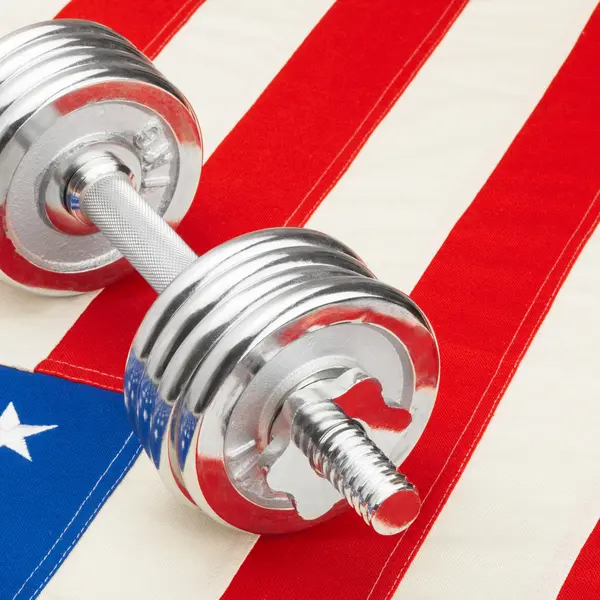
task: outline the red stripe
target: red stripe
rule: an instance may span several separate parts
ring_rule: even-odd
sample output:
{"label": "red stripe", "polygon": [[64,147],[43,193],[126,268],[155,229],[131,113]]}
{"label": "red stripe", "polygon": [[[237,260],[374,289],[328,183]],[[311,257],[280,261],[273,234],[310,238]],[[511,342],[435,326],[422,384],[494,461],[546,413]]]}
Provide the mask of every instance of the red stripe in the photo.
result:
{"label": "red stripe", "polygon": [[569,59],[485,186],[458,222],[414,290],[413,296],[430,317],[440,341],[443,373],[439,398],[432,419],[417,447],[401,468],[416,483],[425,499],[421,515],[402,538],[384,538],[368,531],[355,515],[349,514],[311,530],[293,536],[259,539],[222,598],[232,600],[254,596],[266,599],[343,598],[347,600],[389,600],[460,476],[524,354],[569,271],[600,218],[598,144],[600,137],[600,80],[595,74],[600,55],[600,13],[598,9]]}
{"label": "red stripe", "polygon": [[61,19],[84,19],[98,22],[110,27],[128,39],[151,58],[155,57],[182,26],[186,23],[205,0],[128,0],[124,2],[116,2],[112,0],[73,0],[60,11],[56,18]]}
{"label": "red stripe", "polygon": [[[197,201],[179,230],[198,253],[237,235],[262,227],[303,224],[329,189],[340,177],[373,130],[408,84],[465,4],[466,0],[397,1],[391,0],[342,0],[333,6],[245,116],[212,155],[204,170]],[[92,303],[50,356],[38,366],[38,370],[71,378],[75,375],[97,385],[113,387],[122,374],[127,351],[138,325],[154,296],[140,278],[135,277],[102,292]]]}
{"label": "red stripe", "polygon": [[587,540],[580,552],[556,600],[598,600],[600,597],[600,521],[599,521]]}

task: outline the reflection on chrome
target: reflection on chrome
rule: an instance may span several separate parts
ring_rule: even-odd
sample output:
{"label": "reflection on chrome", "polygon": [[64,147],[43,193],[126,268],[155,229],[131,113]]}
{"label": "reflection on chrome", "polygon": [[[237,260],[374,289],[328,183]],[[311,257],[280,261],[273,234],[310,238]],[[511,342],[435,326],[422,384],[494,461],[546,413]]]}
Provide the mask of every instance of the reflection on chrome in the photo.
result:
{"label": "reflection on chrome", "polygon": [[[126,378],[127,410],[144,447],[168,485],[184,498],[230,526],[257,533],[278,533],[306,528],[342,512],[351,504],[379,533],[393,533],[405,527],[419,511],[419,498],[414,487],[395,471],[413,448],[427,423],[437,392],[439,359],[436,341],[428,322],[410,298],[376,280],[349,249],[327,236],[310,230],[282,229],[252,233],[229,242],[199,258],[162,293],[142,323],[129,357]],[[328,444],[332,430],[341,430],[348,444]],[[351,483],[357,477],[371,490],[362,498]]]}
{"label": "reflection on chrome", "polygon": [[[417,491],[396,469],[385,453],[393,434],[398,434],[411,424],[410,412],[402,408],[390,409],[384,402],[379,384],[357,369],[348,369],[336,378],[329,378],[330,374],[324,373],[324,378],[306,386],[288,396],[274,426],[277,438],[270,444],[285,448],[272,463],[266,479],[272,489],[287,492],[292,498],[298,514],[304,519],[311,520],[326,514],[339,500],[341,495],[378,533],[395,534],[409,526],[418,515],[420,501]],[[371,427],[368,420],[371,415],[365,408],[370,405],[374,415],[391,413],[386,419],[385,436],[376,435],[381,430]],[[347,406],[354,418],[342,410],[341,406]],[[356,420],[361,412],[363,419]]]}

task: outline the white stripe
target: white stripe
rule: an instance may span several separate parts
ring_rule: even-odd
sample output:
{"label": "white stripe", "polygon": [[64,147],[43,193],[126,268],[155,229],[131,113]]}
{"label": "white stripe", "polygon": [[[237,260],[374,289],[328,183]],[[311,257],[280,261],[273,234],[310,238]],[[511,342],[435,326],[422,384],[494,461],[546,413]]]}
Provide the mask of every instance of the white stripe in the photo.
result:
{"label": "white stripe", "polygon": [[248,110],[333,3],[333,0],[294,0],[283,2],[276,0],[261,0],[249,2],[242,0],[213,0],[205,4],[160,55],[156,62],[159,67],[186,95],[197,112],[202,128],[206,157],[210,156],[216,147]]}
{"label": "white stripe", "polygon": [[68,0],[19,0],[18,4],[7,2],[2,2],[0,6],[0,36],[4,36],[14,30],[36,22],[51,19],[67,4]]}
{"label": "white stripe", "polygon": [[600,428],[598,361],[600,354],[600,319],[598,313],[600,290],[598,267],[600,260],[600,234],[598,230],[585,248],[536,337],[472,458],[396,593],[395,598],[461,600],[466,598],[547,600],[556,597],[573,563],[600,515],[600,446],[598,439]]}
{"label": "white stripe", "polygon": [[0,364],[26,370],[33,370],[38,363],[48,355],[97,294],[64,298],[36,296],[27,291],[22,290],[2,282],[0,286],[0,330],[2,334],[0,340]]}
{"label": "white stripe", "polygon": [[91,600],[125,600],[151,598],[168,600],[178,598],[218,599],[223,592],[254,543],[256,536],[245,534],[226,528],[195,510],[179,503],[162,486],[150,461],[143,454],[124,479],[61,567],[40,595],[42,600],[62,600],[69,598]]}
{"label": "white stripe", "polygon": [[381,279],[407,291],[413,288],[455,223],[481,188],[530,114],[571,49],[596,4],[596,0],[504,0],[500,2],[470,2],[401,98],[369,140],[348,171],[309,221],[308,226],[331,234],[352,246]]}
{"label": "white stripe", "polygon": [[[196,110],[203,127],[206,158],[237,123],[329,8],[334,0],[292,0],[282,3],[275,0],[258,0],[250,3],[243,0],[209,0],[178,33],[157,59],[158,67],[183,90]],[[31,370],[49,354],[88,306],[96,294],[66,299],[45,297],[41,299],[1,283],[0,288],[0,325],[3,334],[0,340],[0,364]],[[7,33],[18,26],[54,16],[65,1],[25,0],[16,11],[13,3],[0,10],[0,33]]]}

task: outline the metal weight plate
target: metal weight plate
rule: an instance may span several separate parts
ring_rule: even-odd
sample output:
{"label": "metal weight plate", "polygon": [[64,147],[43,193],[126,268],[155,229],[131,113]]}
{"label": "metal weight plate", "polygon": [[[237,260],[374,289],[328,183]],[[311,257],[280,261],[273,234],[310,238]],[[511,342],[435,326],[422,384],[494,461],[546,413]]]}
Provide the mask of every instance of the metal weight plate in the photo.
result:
{"label": "metal weight plate", "polygon": [[[346,246],[322,234],[310,230],[286,228],[254,232],[225,243],[199,258],[196,263],[171,283],[149,310],[137,334],[130,353],[125,384],[125,395],[128,413],[134,429],[168,485],[172,489],[173,472],[168,466],[166,430],[173,403],[162,396],[169,384],[163,380],[163,375],[174,354],[200,322],[207,327],[214,322],[213,330],[220,330],[228,326],[238,308],[228,300],[239,297],[247,289],[256,294],[258,284],[278,273],[293,272],[297,278],[305,270],[325,274],[332,263],[347,273],[356,272],[364,276],[372,275]],[[199,334],[203,341],[208,340],[208,335]],[[184,350],[183,359],[192,358]],[[179,373],[177,367],[170,372]]]}
{"label": "metal weight plate", "polygon": [[328,249],[345,254],[358,260],[357,256],[347,246],[332,238],[312,230],[293,228],[273,228],[253,232],[230,240],[202,255],[194,265],[175,279],[153,304],[147,313],[136,335],[131,351],[145,361],[153,346],[157,337],[174,312],[183,304],[192,292],[206,280],[219,273],[229,261],[245,261],[250,256],[247,252],[262,254],[271,249],[276,250],[297,247],[309,247],[316,246],[324,250]]}
{"label": "metal weight plate", "polygon": [[202,160],[201,140],[196,118],[180,92],[165,80],[149,61],[128,42],[107,28],[83,21],[59,21],[28,27],[0,40],[0,251],[0,272],[13,283],[41,293],[77,293],[98,289],[118,279],[130,271],[129,265],[93,227],[86,227],[72,218],[62,204],[66,182],[78,166],[98,152],[110,152],[123,163],[134,185],[147,202],[173,226],[177,225],[189,209],[199,178]]}
{"label": "metal weight plate", "polygon": [[[248,531],[274,533],[296,530],[314,525],[316,519],[328,518],[348,507],[342,499],[309,520],[297,511],[291,489],[279,480],[272,486],[268,473],[280,456],[272,450],[272,425],[286,395],[322,370],[359,369],[371,375],[382,386],[382,391],[368,396],[363,403],[344,405],[345,412],[375,427],[387,401],[394,414],[376,442],[395,464],[399,465],[417,441],[430,415],[437,390],[439,363],[435,340],[428,325],[406,297],[371,279],[353,277],[325,276],[284,290],[277,296],[250,313],[219,339],[204,359],[175,408],[180,414],[172,419],[171,441],[181,443],[189,433],[189,422],[196,424],[183,472],[185,487],[198,505],[229,524]],[[309,470],[307,478],[319,477]],[[309,481],[299,489],[311,488]]]}
{"label": "metal weight plate", "polygon": [[[133,345],[125,378],[128,412],[142,443],[169,487],[221,521],[247,531],[270,533],[303,529],[348,507],[336,494],[330,502],[305,511],[296,492],[323,484],[303,459],[291,469],[302,484],[295,487],[278,461],[289,460],[285,431],[274,436],[276,418],[285,396],[319,372],[366,371],[380,388],[363,400],[349,399],[343,409],[373,431],[373,438],[398,465],[413,447],[427,422],[437,390],[439,364],[436,341],[424,316],[407,297],[373,279],[372,274],[344,247],[325,235],[304,230],[267,230],[233,240],[203,257],[168,287],[148,314]],[[387,419],[383,429],[381,415]]]}

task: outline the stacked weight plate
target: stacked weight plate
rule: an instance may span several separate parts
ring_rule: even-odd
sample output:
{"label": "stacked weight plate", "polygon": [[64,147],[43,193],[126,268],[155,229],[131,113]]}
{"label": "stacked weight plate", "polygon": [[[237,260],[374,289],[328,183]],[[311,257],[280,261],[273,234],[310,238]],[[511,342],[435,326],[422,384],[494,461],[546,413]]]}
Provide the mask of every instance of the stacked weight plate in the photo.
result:
{"label": "stacked weight plate", "polygon": [[[416,408],[419,419],[413,434],[395,439],[388,453],[399,461],[410,451],[429,415],[437,386],[437,347],[426,319],[407,297],[377,280],[349,249],[328,236],[309,230],[281,229],[253,233],[231,241],[207,253],[170,284],[147,313],[132,347],[125,376],[126,406],[135,431],[168,485],[181,491],[186,498],[227,523],[246,530],[268,532],[298,529],[312,525],[298,516],[289,495],[269,489],[265,474],[277,454],[270,455],[271,428],[285,397],[319,373],[326,377],[345,369],[362,368],[381,383],[385,395],[401,406]],[[415,367],[411,360],[411,343],[418,343],[423,362]],[[427,383],[415,391],[415,378]],[[373,397],[373,410],[380,411],[377,399]]]}
{"label": "stacked weight plate", "polygon": [[136,187],[148,202],[172,224],[176,225],[188,209],[197,185],[202,161],[200,138],[194,115],[180,92],[161,75],[149,60],[118,34],[100,25],[81,21],[52,21],[22,29],[0,40],[0,223],[1,227],[0,270],[14,282],[47,291],[62,290],[77,292],[102,287],[129,270],[116,251],[95,231],[83,228],[64,211],[62,201],[65,181],[76,167],[94,150],[113,153],[126,167]]}

